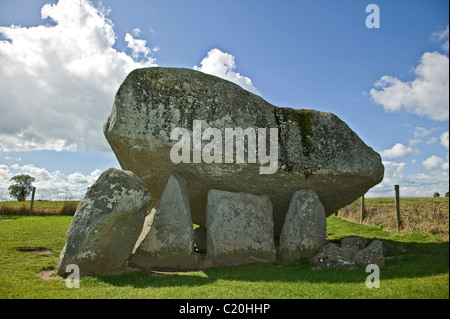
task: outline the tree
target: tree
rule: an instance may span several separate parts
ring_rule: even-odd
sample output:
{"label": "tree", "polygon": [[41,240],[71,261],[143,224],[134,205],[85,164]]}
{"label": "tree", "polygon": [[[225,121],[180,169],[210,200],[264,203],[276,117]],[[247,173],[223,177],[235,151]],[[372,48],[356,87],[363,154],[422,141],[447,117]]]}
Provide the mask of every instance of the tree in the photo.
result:
{"label": "tree", "polygon": [[35,180],[35,178],[29,175],[25,174],[20,174],[22,175],[17,175],[11,178],[11,180],[9,180],[13,183],[8,188],[10,196],[18,200],[19,201],[25,201],[26,197],[32,192],[33,188],[32,184]]}

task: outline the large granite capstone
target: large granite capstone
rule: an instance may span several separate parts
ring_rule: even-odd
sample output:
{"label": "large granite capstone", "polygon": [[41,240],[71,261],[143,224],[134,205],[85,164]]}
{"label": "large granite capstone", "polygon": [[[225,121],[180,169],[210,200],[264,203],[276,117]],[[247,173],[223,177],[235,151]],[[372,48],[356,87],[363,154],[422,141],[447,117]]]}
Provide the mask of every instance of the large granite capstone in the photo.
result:
{"label": "large granite capstone", "polygon": [[[226,80],[189,69],[153,67],[133,70],[127,77],[117,92],[111,114],[104,126],[104,133],[122,168],[133,172],[145,182],[152,194],[151,207],[158,201],[171,174],[177,172],[187,179],[193,223],[205,226],[207,194],[210,189],[270,196],[273,205],[274,234],[279,237],[292,195],[300,189],[313,189],[318,196],[328,216],[354,201],[383,179],[384,170],[380,156],[362,141],[346,124],[333,114],[314,110],[283,108],[272,105],[261,98]],[[171,140],[171,133],[176,128],[186,128],[191,134],[191,150],[192,152],[194,121],[201,121],[202,132],[208,127],[220,129],[225,146],[225,128],[253,128],[257,133],[259,128],[267,129],[267,142],[270,135],[269,128],[275,128],[278,135],[278,160],[276,173],[270,174],[260,174],[260,168],[268,165],[257,162],[240,164],[223,162],[215,163],[193,163],[194,155],[190,155],[190,163],[173,163],[170,157],[171,147],[180,140]],[[270,155],[269,141],[265,152]],[[203,140],[202,147],[211,141]]]}

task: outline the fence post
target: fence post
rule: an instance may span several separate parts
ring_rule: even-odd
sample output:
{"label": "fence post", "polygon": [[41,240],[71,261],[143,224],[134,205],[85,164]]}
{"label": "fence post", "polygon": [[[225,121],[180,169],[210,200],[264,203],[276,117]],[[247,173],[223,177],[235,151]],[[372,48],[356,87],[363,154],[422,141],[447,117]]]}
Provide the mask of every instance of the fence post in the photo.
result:
{"label": "fence post", "polygon": [[401,226],[400,211],[400,200],[399,189],[399,185],[394,185],[395,195],[396,214],[397,228],[398,231],[400,231]]}
{"label": "fence post", "polygon": [[32,194],[30,206],[30,214],[32,213],[33,209],[34,199],[35,195],[36,187],[33,187],[32,190]]}
{"label": "fence post", "polygon": [[360,219],[360,223],[363,223],[363,221],[365,217],[365,206],[364,195],[362,195],[361,199],[361,203],[360,214],[361,212]]}

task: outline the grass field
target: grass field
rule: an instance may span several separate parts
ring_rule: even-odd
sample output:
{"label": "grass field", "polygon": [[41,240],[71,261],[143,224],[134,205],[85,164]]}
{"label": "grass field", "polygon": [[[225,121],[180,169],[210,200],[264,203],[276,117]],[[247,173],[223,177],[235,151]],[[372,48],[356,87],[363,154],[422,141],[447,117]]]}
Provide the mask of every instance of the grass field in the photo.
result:
{"label": "grass field", "polygon": [[[358,235],[371,239],[376,236],[394,245],[406,246],[409,251],[405,254],[395,252],[394,259],[386,261],[386,267],[380,270],[380,289],[369,289],[364,285],[367,274],[364,269],[354,271],[342,270],[313,270],[307,262],[284,264],[259,264],[230,268],[222,267],[201,271],[169,273],[143,272],[132,272],[114,276],[84,277],[80,283],[80,288],[67,289],[64,279],[60,277],[41,278],[53,270],[66,240],[65,235],[72,218],[68,216],[25,216],[1,215],[0,220],[0,298],[168,298],[200,298],[255,298],[259,299],[329,298],[449,298],[449,246],[447,241],[440,237],[417,232],[411,233],[400,233],[388,231],[377,227],[350,222],[335,216],[328,217],[327,235],[331,239],[337,239],[350,235]],[[49,253],[45,254],[17,251],[17,247],[45,247]]]}
{"label": "grass field", "polygon": [[[400,213],[402,225],[401,231],[405,233],[416,232],[418,231],[439,236],[447,240],[449,239],[449,197],[441,197],[435,198],[431,197],[425,198],[419,198],[400,198]],[[385,229],[392,230],[397,230],[395,200],[394,198],[365,198],[365,205],[366,215],[363,224],[378,226]],[[348,220],[356,222],[360,222],[361,199],[339,210],[338,215]]]}
{"label": "grass field", "polygon": [[0,214],[7,215],[34,215],[39,216],[58,215],[73,216],[80,201],[42,201],[38,200],[33,202],[33,209],[34,210],[30,211],[30,201],[16,202],[18,201],[4,202],[0,202]]}

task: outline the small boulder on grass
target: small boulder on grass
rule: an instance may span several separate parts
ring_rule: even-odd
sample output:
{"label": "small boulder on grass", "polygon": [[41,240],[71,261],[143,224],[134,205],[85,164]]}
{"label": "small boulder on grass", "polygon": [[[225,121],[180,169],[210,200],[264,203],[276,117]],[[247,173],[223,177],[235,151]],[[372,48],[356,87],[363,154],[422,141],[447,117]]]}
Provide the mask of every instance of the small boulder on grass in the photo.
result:
{"label": "small boulder on grass", "polygon": [[353,260],[359,267],[364,268],[370,264],[375,264],[381,267],[385,267],[385,262],[383,254],[383,243],[379,240],[373,240],[368,246],[361,250],[356,253]]}
{"label": "small boulder on grass", "polygon": [[383,254],[383,245],[382,241],[375,239],[368,245],[365,238],[357,236],[350,236],[342,239],[340,247],[334,243],[327,243],[314,257],[310,258],[310,263],[317,268],[330,268],[354,270],[360,268],[364,268],[370,264],[375,264],[381,267],[385,267],[385,260]]}
{"label": "small boulder on grass", "polygon": [[342,269],[353,270],[359,268],[356,264],[344,249],[342,249],[334,243],[327,243],[314,257],[310,258],[310,263],[317,268],[325,268]]}
{"label": "small boulder on grass", "polygon": [[60,256],[56,269],[59,275],[66,275],[66,267],[72,263],[79,267],[81,275],[93,274],[98,275],[114,272],[119,270],[126,265],[137,239],[142,231],[145,215],[151,196],[146,186],[133,172],[110,168],[104,172],[88,190],[77,208],[71,224],[67,233],[67,242]]}

